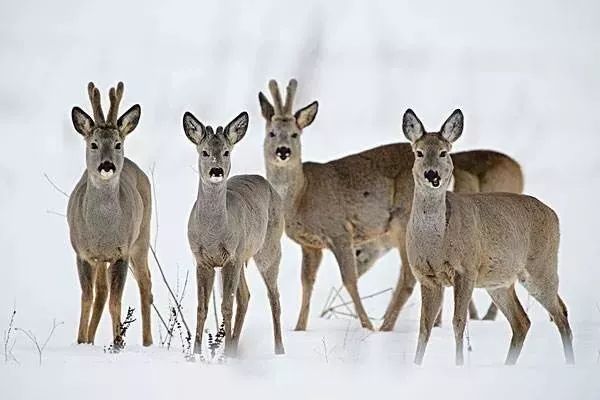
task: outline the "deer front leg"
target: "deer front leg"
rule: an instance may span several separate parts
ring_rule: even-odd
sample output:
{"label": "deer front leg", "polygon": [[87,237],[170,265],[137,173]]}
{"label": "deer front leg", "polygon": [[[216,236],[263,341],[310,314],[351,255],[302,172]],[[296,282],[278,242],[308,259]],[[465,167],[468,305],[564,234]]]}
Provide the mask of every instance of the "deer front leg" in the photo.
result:
{"label": "deer front leg", "polygon": [[475,280],[472,276],[465,274],[460,274],[456,273],[454,280],[454,307],[453,326],[455,335],[456,351],[456,365],[464,365],[464,352],[463,348],[464,340],[464,332],[468,315],[468,310],[473,292]]}
{"label": "deer front leg", "polygon": [[123,344],[123,339],[121,333],[121,304],[123,292],[127,274],[128,263],[124,260],[119,260],[109,267],[110,296],[109,303],[109,309],[112,321],[113,331],[113,345],[117,348],[121,348]]}
{"label": "deer front leg", "polygon": [[302,269],[301,273],[302,289],[302,302],[300,311],[295,330],[298,331],[302,331],[306,330],[310,307],[310,302],[316,277],[317,272],[322,259],[322,250],[316,248],[302,247]]}
{"label": "deer front leg", "polygon": [[78,257],[77,256],[76,264],[77,262],[78,274],[82,291],[81,294],[81,310],[79,327],[77,341],[78,344],[85,343],[89,343],[90,340],[88,334],[90,315],[94,294],[93,288],[94,278],[96,270],[92,265]]}
{"label": "deer front leg", "polygon": [[233,340],[232,335],[232,328],[233,304],[234,296],[238,288],[240,277],[240,275],[243,263],[236,261],[223,267],[222,271],[223,285],[223,297],[221,307],[223,322],[226,335],[225,338],[225,353],[229,356],[235,356],[237,352],[237,340]]}
{"label": "deer front leg", "polygon": [[351,242],[348,240],[335,242],[332,250],[339,265],[343,283],[351,298],[354,304],[357,315],[361,323],[362,327],[370,330],[374,329],[372,324],[368,317],[363,305],[358,291],[357,282],[358,277],[357,274],[355,254]]}
{"label": "deer front leg", "polygon": [[420,326],[417,347],[414,362],[419,365],[422,363],[425,351],[435,320],[437,317],[441,308],[443,297],[443,287],[430,283],[425,284],[421,283],[421,297],[422,301],[421,308]]}
{"label": "deer front leg", "polygon": [[202,350],[202,337],[205,321],[207,316],[210,299],[212,293],[215,274],[214,269],[203,266],[199,264],[197,266],[197,295],[198,299],[197,314],[197,321],[194,348],[194,354],[201,354]]}

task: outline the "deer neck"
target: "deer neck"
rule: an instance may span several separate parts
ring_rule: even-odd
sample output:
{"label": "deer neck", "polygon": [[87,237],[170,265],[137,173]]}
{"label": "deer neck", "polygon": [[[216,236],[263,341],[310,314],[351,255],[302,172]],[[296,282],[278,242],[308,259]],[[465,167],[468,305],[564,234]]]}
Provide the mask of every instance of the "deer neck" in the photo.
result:
{"label": "deer neck", "polygon": [[196,207],[196,212],[199,222],[204,228],[207,233],[217,234],[226,230],[228,220],[227,215],[227,182],[225,181],[218,185],[204,184],[200,178]]}
{"label": "deer neck", "polygon": [[116,176],[108,181],[103,181],[99,180],[95,177],[88,175],[85,196],[85,203],[84,207],[86,215],[89,217],[99,214],[110,214],[114,216],[117,216],[121,214],[120,192],[120,177]]}
{"label": "deer neck", "polygon": [[411,213],[409,221],[410,227],[418,236],[417,240],[424,244],[437,248],[443,239],[445,234],[447,222],[447,213],[446,190],[425,190],[415,185]]}
{"label": "deer neck", "polygon": [[302,163],[299,159],[298,161],[289,161],[289,163],[283,166],[267,163],[267,178],[281,197],[284,202],[286,208],[293,207],[301,196],[305,186],[305,177]]}

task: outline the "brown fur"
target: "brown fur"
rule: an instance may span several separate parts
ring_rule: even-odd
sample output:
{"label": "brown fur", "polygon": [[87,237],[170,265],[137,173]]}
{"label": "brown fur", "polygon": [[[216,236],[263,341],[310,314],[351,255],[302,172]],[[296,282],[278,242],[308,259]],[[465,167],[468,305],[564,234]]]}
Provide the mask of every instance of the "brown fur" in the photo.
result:
{"label": "brown fur", "polygon": [[413,272],[421,284],[422,302],[420,330],[415,362],[421,364],[434,321],[441,306],[443,287],[454,286],[454,315],[453,322],[456,344],[456,364],[463,365],[463,346],[468,304],[475,287],[485,288],[510,323],[513,335],[506,360],[506,364],[514,364],[518,359],[530,322],[515,293],[514,285],[517,280],[549,311],[561,335],[567,363],[574,363],[571,332],[564,304],[558,294],[557,256],[559,244],[559,221],[554,211],[533,197],[509,193],[468,194],[447,192],[453,170],[453,159],[446,155],[451,149],[451,144],[461,135],[463,127],[463,114],[457,109],[437,133],[427,133],[411,109],[404,115],[403,128],[406,137],[411,141],[416,156],[412,171],[415,184],[413,206],[407,228],[407,254]]}

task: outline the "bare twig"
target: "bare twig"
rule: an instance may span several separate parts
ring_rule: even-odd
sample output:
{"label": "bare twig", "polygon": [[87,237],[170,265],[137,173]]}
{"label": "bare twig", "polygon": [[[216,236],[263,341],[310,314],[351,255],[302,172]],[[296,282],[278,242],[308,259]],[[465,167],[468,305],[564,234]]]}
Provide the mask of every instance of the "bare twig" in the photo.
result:
{"label": "bare twig", "polygon": [[322,341],[324,352],[325,360],[327,364],[329,360],[328,357],[328,352],[326,342],[324,337],[323,336]]}
{"label": "bare twig", "polygon": [[[354,302],[345,300],[340,293],[344,286],[340,286],[338,289],[331,287],[329,295],[320,316],[329,318],[332,317],[338,317],[339,315],[357,318],[356,314],[354,312],[349,306]],[[369,299],[391,291],[393,288],[389,288],[361,297],[361,300]],[[340,304],[333,305],[336,298],[340,300]],[[347,312],[338,311],[338,309],[344,307]],[[368,317],[372,320],[377,320],[381,318]]]}
{"label": "bare twig", "polygon": [[52,328],[46,339],[45,339],[43,343],[40,343],[34,333],[30,330],[25,330],[21,328],[15,328],[15,331],[19,331],[23,333],[32,343],[36,349],[38,354],[39,362],[40,366],[42,365],[43,357],[43,352],[53,335],[57,327],[63,325],[63,322],[56,323],[56,319],[54,319]]}
{"label": "bare twig", "polygon": [[19,364],[18,360],[17,360],[12,351],[14,347],[16,342],[16,338],[11,341],[12,332],[14,331],[14,322],[16,314],[16,309],[14,309],[10,317],[8,326],[6,331],[4,331],[4,349],[5,363],[8,363],[9,361],[13,361],[18,364]]}
{"label": "bare twig", "polygon": [[48,182],[56,191],[60,193],[67,198],[69,198],[69,195],[56,184],[55,184],[47,174],[48,173],[43,173],[43,174],[45,178]]}
{"label": "bare twig", "polygon": [[161,276],[172,298],[175,303],[180,316],[183,323],[186,329],[187,333],[187,339],[191,340],[191,332],[188,325],[182,312],[182,308],[178,300],[170,286],[167,280],[160,262],[154,249],[151,244],[150,249],[152,254],[161,274]]}

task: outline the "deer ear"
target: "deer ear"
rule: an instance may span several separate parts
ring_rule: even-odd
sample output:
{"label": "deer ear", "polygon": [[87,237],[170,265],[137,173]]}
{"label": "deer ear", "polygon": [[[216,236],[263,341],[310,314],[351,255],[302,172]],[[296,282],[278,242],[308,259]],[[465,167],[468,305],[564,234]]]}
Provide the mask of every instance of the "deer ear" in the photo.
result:
{"label": "deer ear", "polygon": [[270,121],[274,114],[274,109],[266,97],[261,91],[258,96],[261,109],[262,116],[268,121]]}
{"label": "deer ear", "polygon": [[139,104],[136,104],[129,109],[124,113],[121,116],[117,121],[117,127],[123,137],[127,136],[130,133],[137,127],[141,114],[141,108]]}
{"label": "deer ear", "polygon": [[199,121],[196,118],[192,113],[186,112],[183,117],[183,125],[184,131],[189,140],[196,145],[199,145],[201,141],[205,138],[206,134],[206,130],[203,124]]}
{"label": "deer ear", "polygon": [[224,134],[229,143],[233,145],[237,143],[245,136],[249,123],[249,118],[248,113],[244,111],[231,121],[224,129]]}
{"label": "deer ear", "polygon": [[77,132],[84,136],[90,135],[94,126],[94,122],[91,117],[80,108],[78,107],[73,107],[71,115],[74,127]]}
{"label": "deer ear", "polygon": [[442,136],[449,142],[452,143],[458,139],[461,135],[463,130],[464,117],[462,112],[460,109],[456,109],[443,125],[440,132]]}
{"label": "deer ear", "polygon": [[416,115],[410,108],[405,113],[403,117],[402,127],[405,137],[412,143],[416,142],[420,138],[425,134],[425,130],[421,122]]}
{"label": "deer ear", "polygon": [[314,120],[317,114],[318,110],[318,103],[319,102],[315,101],[307,106],[297,111],[294,116],[298,125],[300,129],[303,129],[311,124]]}

